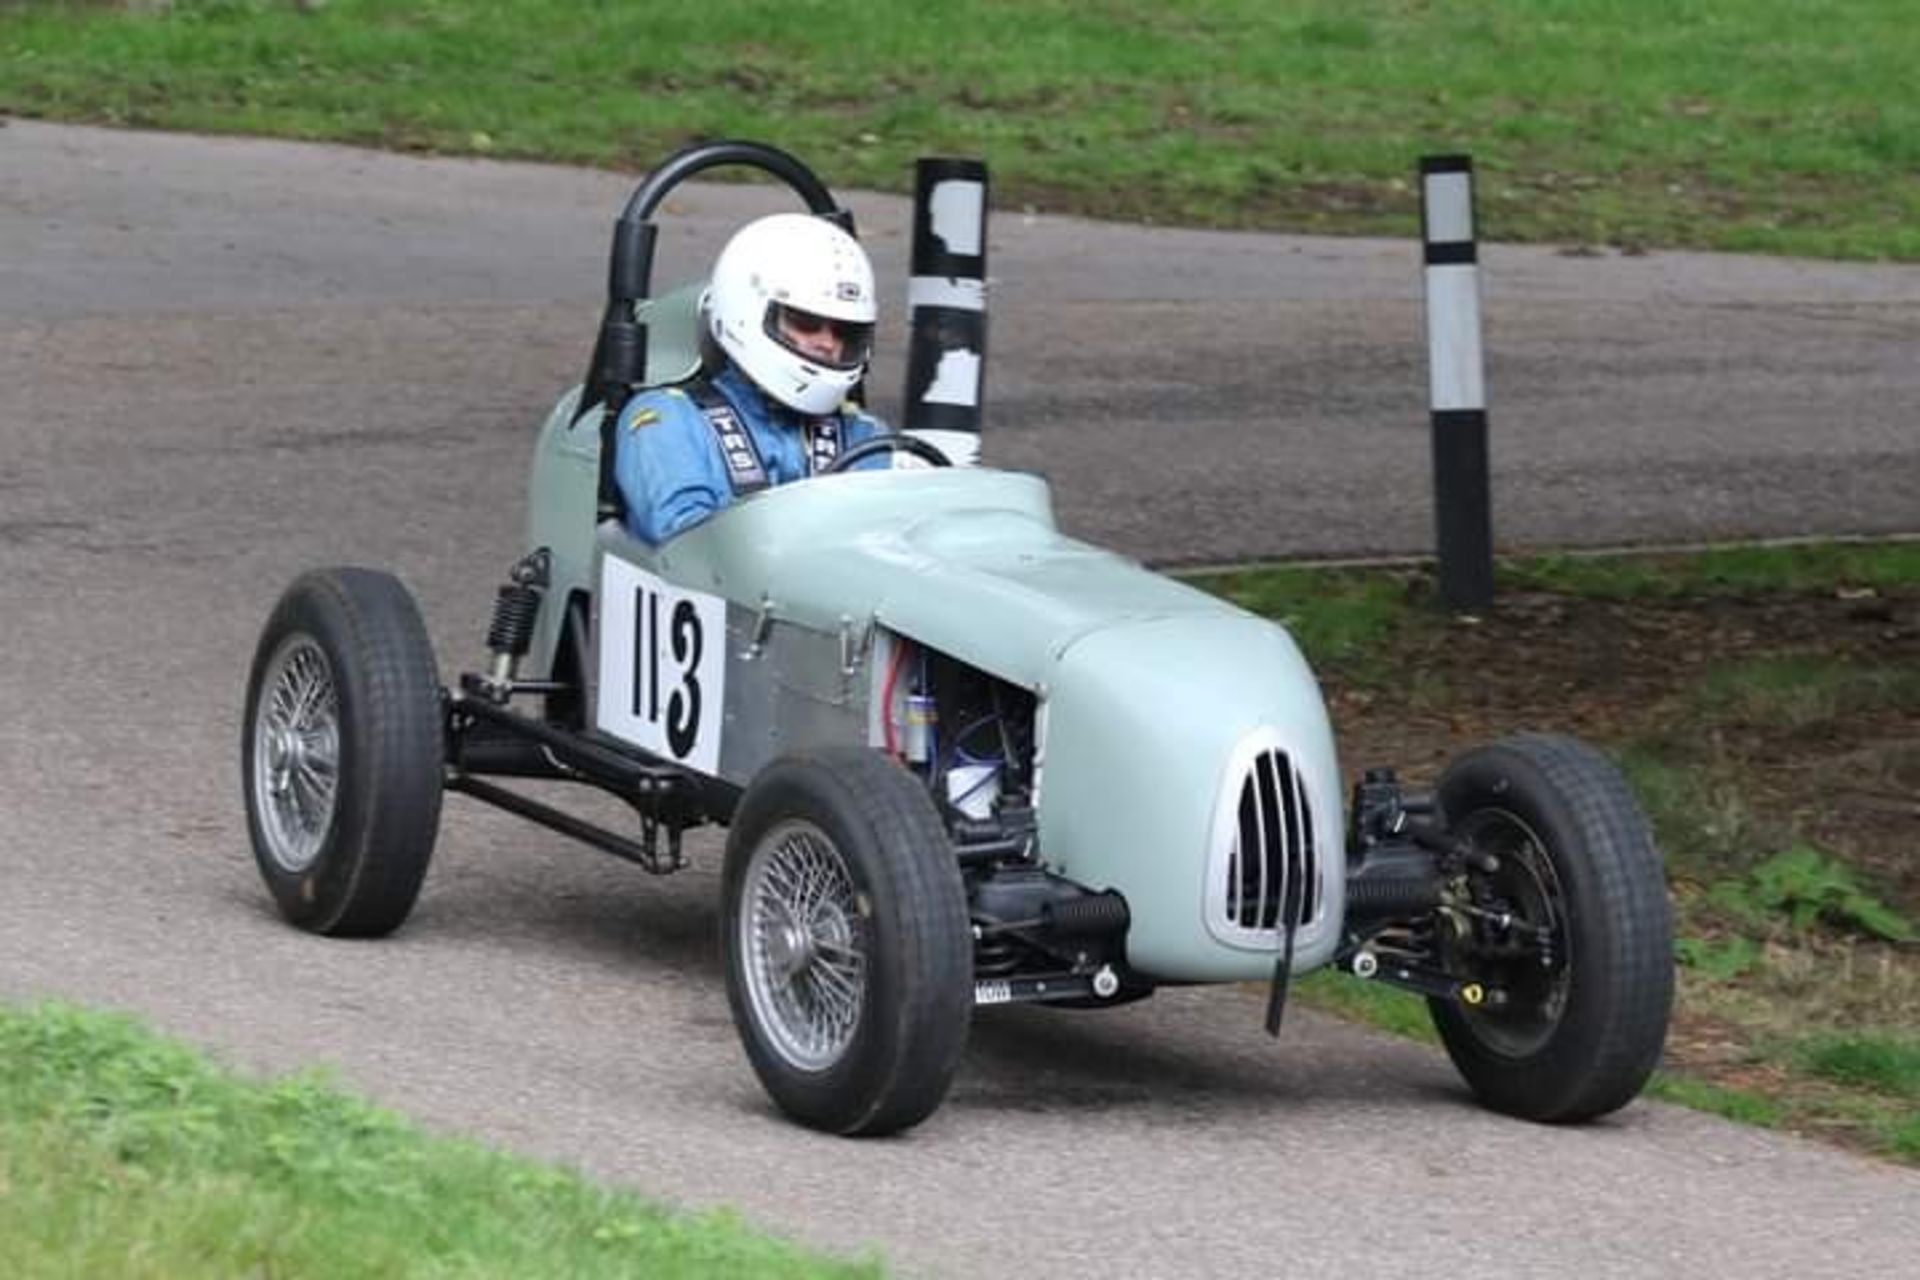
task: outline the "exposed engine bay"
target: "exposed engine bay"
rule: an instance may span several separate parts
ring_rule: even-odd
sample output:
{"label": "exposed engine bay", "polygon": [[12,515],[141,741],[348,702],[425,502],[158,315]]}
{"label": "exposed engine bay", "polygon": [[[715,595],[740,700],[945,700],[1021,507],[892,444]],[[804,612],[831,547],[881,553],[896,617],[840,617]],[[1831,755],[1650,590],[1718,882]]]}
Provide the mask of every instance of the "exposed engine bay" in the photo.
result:
{"label": "exposed engine bay", "polygon": [[891,635],[884,651],[879,703],[884,749],[924,780],[948,828],[966,885],[974,941],[976,1004],[1046,1001],[1105,1005],[1151,994],[1152,986],[1127,973],[1125,961],[1127,902],[1117,891],[1077,883],[1047,869],[1036,820],[1044,760],[1044,707],[1033,693],[925,646]]}

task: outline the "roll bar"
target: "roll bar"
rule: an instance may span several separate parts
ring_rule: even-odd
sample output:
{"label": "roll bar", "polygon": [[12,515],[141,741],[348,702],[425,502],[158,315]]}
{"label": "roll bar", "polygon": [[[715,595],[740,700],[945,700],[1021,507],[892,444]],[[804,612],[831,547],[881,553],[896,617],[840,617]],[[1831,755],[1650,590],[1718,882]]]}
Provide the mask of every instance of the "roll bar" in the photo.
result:
{"label": "roll bar", "polygon": [[612,431],[622,407],[646,378],[646,328],[636,317],[636,306],[649,298],[657,228],[651,217],[675,187],[690,176],[718,167],[735,165],[755,168],[780,180],[802,199],[810,213],[828,218],[852,233],[853,219],[816,175],[793,155],[769,145],[745,140],[724,140],[695,144],[673,154],[646,175],[630,197],[615,226],[610,254],[607,302],[579,403],[583,407],[602,405],[599,517],[618,515],[619,498],[612,479]]}

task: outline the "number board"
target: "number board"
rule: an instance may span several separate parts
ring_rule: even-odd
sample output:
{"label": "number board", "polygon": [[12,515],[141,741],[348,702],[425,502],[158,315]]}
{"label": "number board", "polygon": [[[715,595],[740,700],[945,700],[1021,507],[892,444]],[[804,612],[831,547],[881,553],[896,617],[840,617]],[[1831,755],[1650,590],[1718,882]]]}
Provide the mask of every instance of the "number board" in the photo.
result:
{"label": "number board", "polygon": [[710,775],[718,774],[724,706],[726,602],[720,597],[683,589],[610,555],[603,557],[599,589],[599,632],[597,724],[602,731]]}

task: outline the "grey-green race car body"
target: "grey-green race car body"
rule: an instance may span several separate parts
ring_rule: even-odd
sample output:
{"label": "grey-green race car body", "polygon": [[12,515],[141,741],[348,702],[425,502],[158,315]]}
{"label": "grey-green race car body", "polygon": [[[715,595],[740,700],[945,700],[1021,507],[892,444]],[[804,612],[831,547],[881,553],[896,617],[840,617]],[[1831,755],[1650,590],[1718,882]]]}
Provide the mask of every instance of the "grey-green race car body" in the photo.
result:
{"label": "grey-green race car body", "polygon": [[[899,647],[932,653],[1022,692],[1029,722],[1036,864],[1095,890],[1119,889],[1130,903],[1129,966],[1150,981],[1216,981],[1270,976],[1280,933],[1275,903],[1287,877],[1305,879],[1295,964],[1307,969],[1328,961],[1337,943],[1344,893],[1339,770],[1319,688],[1286,631],[1215,598],[1058,532],[1045,483],[1035,476],[977,468],[872,470],[824,476],[754,495],[655,550],[608,526],[556,559],[581,571],[565,588],[597,600],[594,711],[597,730],[743,786],[784,751],[826,744],[883,748],[884,674]],[[536,492],[534,546],[560,547],[568,513],[590,499],[597,472],[564,438],[577,430],[564,410],[548,423]],[[675,656],[670,633],[650,647],[642,610],[701,619],[700,664]],[[632,714],[631,653],[637,642],[668,687],[658,722]],[[700,702],[683,699],[691,733],[669,734],[668,706],[692,687]],[[935,757],[944,727],[969,712],[935,707]],[[1240,801],[1251,788],[1259,821],[1243,833]],[[892,714],[904,737],[903,681]]]}
{"label": "grey-green race car body", "polygon": [[[1484,1103],[1537,1121],[1585,1120],[1631,1101],[1658,1059],[1673,989],[1664,879],[1645,819],[1612,765],[1571,738],[1524,734],[1463,753],[1427,795],[1409,792],[1385,769],[1345,784],[1315,676],[1283,627],[1059,531],[1046,482],[1029,474],[953,465],[904,438],[892,469],[831,471],[742,498],[656,549],[625,532],[606,459],[617,407],[639,387],[677,384],[699,369],[698,286],[651,298],[652,211],[684,176],[719,163],[747,163],[785,179],[820,216],[845,216],[797,160],[756,144],[729,143],[682,152],[649,177],[617,229],[609,304],[588,382],[562,395],[534,437],[527,545],[496,605],[489,666],[443,688],[411,598],[391,577],[356,569],[308,574],[287,590],[260,640],[243,735],[243,776],[257,864],[285,915],[319,933],[383,933],[402,923],[418,891],[447,791],[499,806],[660,873],[685,865],[681,833],[710,822],[728,826],[721,902],[728,997],[751,1064],[782,1109],[806,1125],[848,1134],[893,1132],[924,1120],[947,1093],[977,1008],[1019,1001],[1086,1009],[1138,999],[1167,984],[1263,981],[1274,1031],[1293,975],[1329,965],[1426,995],[1447,1050]],[[636,829],[622,832],[577,817],[509,785],[516,778],[572,780],[630,803]]]}

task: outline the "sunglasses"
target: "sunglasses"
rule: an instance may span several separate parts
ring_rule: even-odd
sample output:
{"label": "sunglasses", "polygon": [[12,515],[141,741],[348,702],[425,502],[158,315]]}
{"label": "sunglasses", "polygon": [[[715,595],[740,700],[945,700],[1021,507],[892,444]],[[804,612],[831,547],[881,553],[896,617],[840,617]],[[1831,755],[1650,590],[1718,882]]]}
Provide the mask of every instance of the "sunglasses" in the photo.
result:
{"label": "sunglasses", "polygon": [[861,322],[841,320],[794,308],[782,306],[777,311],[776,322],[795,335],[811,337],[828,330],[841,344],[850,345],[863,341],[871,326]]}

